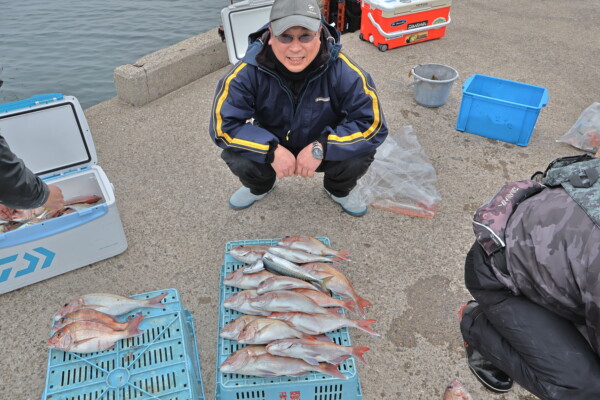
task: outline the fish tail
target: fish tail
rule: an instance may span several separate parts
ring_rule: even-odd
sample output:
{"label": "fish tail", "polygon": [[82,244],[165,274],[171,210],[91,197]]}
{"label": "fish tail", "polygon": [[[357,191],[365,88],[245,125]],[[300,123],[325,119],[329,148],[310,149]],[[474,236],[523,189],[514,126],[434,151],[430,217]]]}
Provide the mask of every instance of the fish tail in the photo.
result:
{"label": "fish tail", "polygon": [[127,337],[133,337],[142,335],[145,331],[143,330],[139,330],[138,328],[140,323],[144,317],[143,315],[139,315],[133,319],[128,322],[127,327],[125,330],[126,331]]}
{"label": "fish tail", "polygon": [[324,308],[328,314],[338,317],[339,317],[343,316],[341,315],[342,309],[340,308]]}
{"label": "fish tail", "polygon": [[168,292],[166,292],[154,297],[147,300],[146,305],[149,307],[160,308],[164,308],[164,306],[161,302],[167,295],[168,297]]}
{"label": "fish tail", "polygon": [[373,319],[367,319],[365,320],[356,320],[357,329],[358,328],[366,332],[375,336],[381,336],[381,335],[377,333],[372,329],[369,326],[377,320]]}
{"label": "fish tail", "polygon": [[357,308],[358,306],[356,302],[352,300],[344,300],[346,301],[342,301],[342,307],[349,311],[354,313],[358,313]]}
{"label": "fish tail", "polygon": [[352,352],[353,356],[361,360],[364,364],[368,366],[369,365],[363,356],[365,352],[370,350],[370,348],[368,347],[355,346],[352,348]]}
{"label": "fish tail", "polygon": [[335,377],[341,379],[347,380],[348,378],[343,374],[339,371],[336,365],[324,363],[320,363],[319,371],[325,374],[327,374]]}
{"label": "fish tail", "polygon": [[347,261],[351,261],[349,257],[348,256],[352,253],[349,251],[336,251],[335,254],[336,258],[338,258],[341,260]]}
{"label": "fish tail", "polygon": [[366,307],[374,305],[369,301],[365,299],[360,297],[361,296],[356,296],[356,301],[360,315],[364,317],[365,315],[365,307]]}
{"label": "fish tail", "polygon": [[323,291],[327,293],[329,290],[327,287],[328,282],[333,278],[333,276],[329,276],[325,278],[324,278],[319,282],[321,287],[323,290]]}

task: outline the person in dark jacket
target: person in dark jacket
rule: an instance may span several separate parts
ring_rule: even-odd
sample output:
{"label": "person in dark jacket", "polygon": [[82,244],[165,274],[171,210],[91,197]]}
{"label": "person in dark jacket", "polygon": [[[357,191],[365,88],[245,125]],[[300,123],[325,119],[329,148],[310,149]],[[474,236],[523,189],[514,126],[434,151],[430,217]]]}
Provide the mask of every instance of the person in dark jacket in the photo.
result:
{"label": "person in dark jacket", "polygon": [[[64,200],[62,192],[58,186],[52,185],[48,185],[26,167],[22,160],[17,157],[10,149],[5,139],[0,134],[0,204],[6,207],[0,207],[0,212],[4,214],[10,209],[30,209],[40,207],[54,209],[58,209],[64,207]],[[3,218],[10,217],[7,215],[0,215]]]}
{"label": "person in dark jacket", "polygon": [[210,132],[212,140],[223,149],[221,156],[243,185],[228,200],[233,209],[243,209],[261,199],[273,189],[277,178],[294,176],[313,177],[316,172],[324,172],[324,187],[328,195],[348,213],[355,216],[362,216],[368,208],[352,190],[373,161],[376,149],[387,137],[387,127],[372,77],[341,52],[340,34],[323,20],[316,0],[275,0],[271,10],[270,23],[249,36],[249,46],[243,59],[218,82],[213,104]]}
{"label": "person in dark jacket", "polygon": [[[459,313],[460,327],[466,348],[469,367],[479,380],[488,388],[499,393],[511,389],[513,380],[543,400],[581,400],[600,399],[600,229],[581,206],[561,187],[537,187],[509,184],[476,213],[492,223],[474,223],[476,233],[483,227],[465,261],[465,284],[475,300],[462,307]],[[485,229],[496,232],[503,232],[504,240],[494,240],[504,245],[500,251],[490,251],[490,241],[482,240]],[[513,201],[518,194],[532,189],[534,193],[530,193],[520,202]],[[590,189],[590,196],[599,196],[595,189]],[[512,203],[514,208],[504,206]]]}

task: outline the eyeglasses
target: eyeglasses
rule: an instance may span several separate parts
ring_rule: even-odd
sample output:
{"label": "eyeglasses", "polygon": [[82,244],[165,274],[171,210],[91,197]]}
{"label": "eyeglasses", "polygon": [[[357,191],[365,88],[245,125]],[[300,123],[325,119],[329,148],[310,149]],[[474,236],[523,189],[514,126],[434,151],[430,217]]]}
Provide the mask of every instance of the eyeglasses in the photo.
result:
{"label": "eyeglasses", "polygon": [[298,36],[291,35],[287,34],[282,34],[276,37],[279,42],[285,44],[291,44],[296,37],[301,43],[309,43],[314,40],[314,38],[318,35],[318,31],[314,33],[305,33]]}

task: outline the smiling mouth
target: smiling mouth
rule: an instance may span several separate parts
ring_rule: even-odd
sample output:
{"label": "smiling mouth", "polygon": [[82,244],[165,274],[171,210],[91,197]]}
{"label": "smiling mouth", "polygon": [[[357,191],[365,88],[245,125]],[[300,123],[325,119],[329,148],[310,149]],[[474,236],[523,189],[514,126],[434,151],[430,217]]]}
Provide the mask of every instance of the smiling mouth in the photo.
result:
{"label": "smiling mouth", "polygon": [[305,58],[303,57],[288,57],[289,60],[295,62],[301,61]]}

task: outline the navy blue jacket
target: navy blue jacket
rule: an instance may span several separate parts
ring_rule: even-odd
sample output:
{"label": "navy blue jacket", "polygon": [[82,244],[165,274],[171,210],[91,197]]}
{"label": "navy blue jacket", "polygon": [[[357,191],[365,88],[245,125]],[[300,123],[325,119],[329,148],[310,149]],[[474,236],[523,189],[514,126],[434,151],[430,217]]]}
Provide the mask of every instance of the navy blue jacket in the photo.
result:
{"label": "navy blue jacket", "polygon": [[250,43],[245,56],[218,83],[213,104],[210,131],[211,138],[219,147],[232,149],[250,160],[262,163],[269,162],[269,156],[278,144],[290,149],[300,150],[317,139],[325,145],[325,159],[329,161],[340,161],[374,151],[385,139],[388,132],[381,106],[372,77],[341,52],[340,33],[327,24],[322,24],[332,38],[328,43],[330,58],[325,64],[307,77],[308,82],[298,95],[296,101],[282,78],[276,72],[257,63],[256,56],[267,44],[260,39],[267,30],[266,26],[250,36]]}

